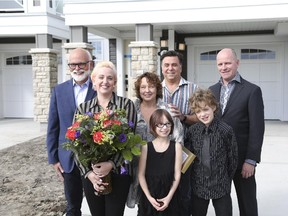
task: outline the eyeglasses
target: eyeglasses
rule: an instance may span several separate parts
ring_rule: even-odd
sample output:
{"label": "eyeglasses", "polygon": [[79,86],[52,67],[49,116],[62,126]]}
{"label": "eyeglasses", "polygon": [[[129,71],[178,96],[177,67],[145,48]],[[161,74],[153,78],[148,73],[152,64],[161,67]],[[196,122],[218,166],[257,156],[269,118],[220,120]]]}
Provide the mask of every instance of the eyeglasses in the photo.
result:
{"label": "eyeglasses", "polygon": [[69,68],[73,70],[76,69],[77,65],[79,69],[84,69],[86,67],[87,63],[91,62],[89,61],[82,63],[70,63],[68,64]]}
{"label": "eyeglasses", "polygon": [[156,127],[161,128],[163,128],[165,126],[168,128],[172,126],[173,125],[169,122],[167,123],[160,123],[156,124]]}

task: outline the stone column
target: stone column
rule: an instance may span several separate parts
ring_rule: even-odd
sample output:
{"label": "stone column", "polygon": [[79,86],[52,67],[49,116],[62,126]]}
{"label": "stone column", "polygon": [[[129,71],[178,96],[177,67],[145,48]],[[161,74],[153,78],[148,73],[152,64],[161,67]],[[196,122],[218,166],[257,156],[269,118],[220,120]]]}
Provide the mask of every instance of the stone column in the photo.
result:
{"label": "stone column", "polygon": [[43,125],[43,131],[47,125],[48,119],[49,106],[50,102],[51,90],[57,83],[57,69],[58,65],[57,58],[58,51],[53,49],[45,48],[36,48],[29,51],[32,56],[33,83],[34,105],[34,121],[39,122],[40,124],[40,130]]}
{"label": "stone column", "polygon": [[132,42],[128,45],[131,49],[131,73],[129,77],[128,75],[128,93],[127,97],[133,100],[135,96],[134,91],[134,84],[136,77],[146,72],[150,72],[157,73],[158,63],[157,59],[158,57],[157,53],[159,46],[158,44],[153,41],[135,41],[137,42]]}

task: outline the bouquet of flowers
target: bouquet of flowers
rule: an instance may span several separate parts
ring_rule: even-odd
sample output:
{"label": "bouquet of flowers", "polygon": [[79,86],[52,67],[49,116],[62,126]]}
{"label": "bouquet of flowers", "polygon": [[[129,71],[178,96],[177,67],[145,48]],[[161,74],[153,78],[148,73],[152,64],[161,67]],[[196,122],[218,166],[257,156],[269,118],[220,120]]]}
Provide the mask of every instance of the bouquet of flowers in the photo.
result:
{"label": "bouquet of flowers", "polygon": [[96,163],[108,160],[113,155],[116,153],[121,153],[125,161],[132,161],[134,155],[135,156],[140,155],[141,151],[140,146],[146,144],[146,141],[143,141],[140,135],[132,133],[134,126],[133,122],[127,122],[126,113],[124,109],[118,109],[116,110],[106,110],[95,114],[91,113],[81,114],[76,115],[76,122],[70,127],[69,127],[66,133],[66,137],[69,141],[63,144],[63,148],[71,150],[76,154],[80,163],[85,167],[90,168],[92,163]]}

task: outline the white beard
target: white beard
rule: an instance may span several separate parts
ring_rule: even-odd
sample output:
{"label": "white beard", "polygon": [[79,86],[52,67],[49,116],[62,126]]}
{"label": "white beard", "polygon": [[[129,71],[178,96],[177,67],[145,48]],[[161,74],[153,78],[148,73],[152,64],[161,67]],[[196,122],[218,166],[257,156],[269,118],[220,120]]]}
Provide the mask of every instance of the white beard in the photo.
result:
{"label": "white beard", "polygon": [[[71,72],[71,75],[73,79],[77,82],[81,82],[85,80],[90,75],[90,71],[88,70],[86,71],[82,70],[78,71],[74,70],[76,71]],[[83,72],[85,73],[82,73]]]}

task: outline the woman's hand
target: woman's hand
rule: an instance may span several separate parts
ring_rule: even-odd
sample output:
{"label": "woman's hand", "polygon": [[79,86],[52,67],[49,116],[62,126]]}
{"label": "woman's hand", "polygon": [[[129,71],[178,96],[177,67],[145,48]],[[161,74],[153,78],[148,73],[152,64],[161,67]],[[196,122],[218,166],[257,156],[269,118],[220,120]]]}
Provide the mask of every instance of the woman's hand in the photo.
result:
{"label": "woman's hand", "polygon": [[103,177],[109,174],[113,167],[112,163],[108,161],[106,162],[101,162],[96,164],[92,164],[92,168],[94,173],[100,177]]}
{"label": "woman's hand", "polygon": [[108,185],[107,183],[103,183],[101,177],[100,177],[93,172],[92,171],[87,175],[89,176],[87,176],[91,183],[92,183],[93,187],[97,193],[96,194],[97,196],[99,192],[100,193],[104,190],[106,185]]}

